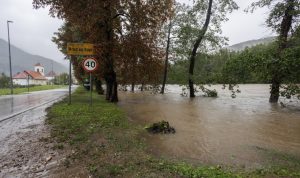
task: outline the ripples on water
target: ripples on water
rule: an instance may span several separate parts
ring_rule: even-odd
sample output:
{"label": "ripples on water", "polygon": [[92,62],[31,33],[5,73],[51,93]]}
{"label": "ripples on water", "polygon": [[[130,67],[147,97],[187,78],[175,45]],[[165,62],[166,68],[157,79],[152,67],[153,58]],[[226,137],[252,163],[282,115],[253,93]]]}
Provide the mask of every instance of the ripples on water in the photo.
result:
{"label": "ripples on water", "polygon": [[181,87],[177,86],[168,86],[168,92],[164,95],[154,95],[147,93],[133,93],[127,92],[121,93],[121,99],[120,106],[124,108],[132,120],[142,124],[152,123],[156,121],[167,120],[177,131],[175,135],[150,135],[146,137],[150,145],[151,151],[155,154],[176,158],[201,162],[207,164],[215,164],[238,165],[249,167],[259,167],[269,161],[266,155],[268,153],[274,153],[290,155],[292,157],[300,157],[300,107],[298,101],[290,103],[282,98],[281,100],[290,106],[284,109],[280,104],[271,104],[268,102],[269,94],[269,85],[240,85],[241,93],[234,99],[231,98],[231,93],[227,90],[222,90],[221,84],[211,87],[217,89],[219,98],[198,97],[191,99],[180,96],[181,91]]}

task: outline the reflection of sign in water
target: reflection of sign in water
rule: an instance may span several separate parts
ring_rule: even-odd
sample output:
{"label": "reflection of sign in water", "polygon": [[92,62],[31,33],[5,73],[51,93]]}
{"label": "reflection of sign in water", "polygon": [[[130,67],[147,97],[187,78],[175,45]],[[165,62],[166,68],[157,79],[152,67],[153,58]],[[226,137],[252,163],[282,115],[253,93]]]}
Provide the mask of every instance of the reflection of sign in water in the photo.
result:
{"label": "reflection of sign in water", "polygon": [[68,43],[67,46],[67,54],[70,55],[94,55],[94,44],[86,43]]}
{"label": "reflection of sign in water", "polygon": [[95,71],[98,67],[98,63],[96,59],[92,57],[87,57],[89,58],[85,58],[82,64],[85,71],[90,72],[91,72]]}

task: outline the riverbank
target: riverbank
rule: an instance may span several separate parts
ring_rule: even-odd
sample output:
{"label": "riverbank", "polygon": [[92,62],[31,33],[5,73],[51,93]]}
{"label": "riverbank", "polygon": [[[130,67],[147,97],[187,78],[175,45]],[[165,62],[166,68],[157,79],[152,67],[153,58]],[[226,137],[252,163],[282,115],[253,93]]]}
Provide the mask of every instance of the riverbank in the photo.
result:
{"label": "riverbank", "polygon": [[[29,88],[29,92],[39,91],[46,90],[57,89],[67,87],[66,85],[43,85],[41,86],[32,86]],[[26,88],[14,88],[13,91],[14,94],[19,94],[26,93],[28,92],[28,88],[24,87]],[[10,95],[10,89],[4,88],[6,89],[0,89],[0,96],[3,95]]]}
{"label": "riverbank", "polygon": [[106,102],[102,96],[94,95],[93,107],[89,107],[89,93],[78,87],[72,98],[72,105],[67,105],[67,100],[58,103],[48,109],[48,117],[47,122],[51,128],[51,136],[50,141],[56,142],[55,149],[71,153],[61,164],[60,169],[50,173],[56,177],[66,176],[71,177],[79,174],[84,177],[90,176],[97,177],[194,177],[275,177],[300,177],[300,170],[291,170],[287,167],[281,167],[255,170],[250,172],[244,170],[232,168],[226,168],[222,166],[207,166],[183,163],[179,160],[167,160],[156,157],[147,152],[147,146],[143,135],[148,134],[141,125],[128,121],[127,114],[114,104]]}

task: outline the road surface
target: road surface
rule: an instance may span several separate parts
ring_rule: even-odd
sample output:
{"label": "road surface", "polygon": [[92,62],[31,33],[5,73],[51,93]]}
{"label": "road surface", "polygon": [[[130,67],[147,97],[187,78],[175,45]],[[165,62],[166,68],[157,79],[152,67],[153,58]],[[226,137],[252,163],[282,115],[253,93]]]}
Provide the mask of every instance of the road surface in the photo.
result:
{"label": "road surface", "polygon": [[55,165],[55,159],[51,159],[59,154],[52,150],[53,145],[41,141],[49,137],[49,129],[44,124],[46,114],[45,109],[69,94],[67,89],[56,89],[54,90],[40,91],[27,94],[10,96],[0,96],[0,173],[0,177],[40,177],[45,175],[51,166]]}
{"label": "road surface", "polygon": [[67,89],[57,89],[53,90],[48,90],[35,92],[27,94],[19,95],[13,95],[0,96],[0,122],[16,114],[18,114],[27,110],[41,105],[42,104],[48,103],[58,99],[66,95],[67,93]]}

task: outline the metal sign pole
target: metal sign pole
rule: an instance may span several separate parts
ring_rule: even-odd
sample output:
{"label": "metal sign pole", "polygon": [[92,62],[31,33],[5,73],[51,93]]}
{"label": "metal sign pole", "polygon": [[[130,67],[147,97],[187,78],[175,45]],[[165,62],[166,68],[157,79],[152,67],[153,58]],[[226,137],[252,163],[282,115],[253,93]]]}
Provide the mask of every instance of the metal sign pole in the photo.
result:
{"label": "metal sign pole", "polygon": [[71,105],[71,89],[72,81],[71,66],[71,58],[70,56],[69,63],[69,105]]}
{"label": "metal sign pole", "polygon": [[92,86],[93,88],[92,81],[92,74],[90,71],[90,106],[92,106]]}
{"label": "metal sign pole", "polygon": [[9,23],[13,23],[13,21],[7,21],[8,36],[8,40],[9,54],[9,60],[10,74],[10,87],[11,95],[13,95],[13,82],[12,69],[11,54],[10,39],[9,27]]}
{"label": "metal sign pole", "polygon": [[92,77],[93,79],[92,72],[94,71],[98,68],[98,64],[95,58],[91,57],[87,58],[86,57],[82,63],[82,66],[85,71],[89,73],[89,77],[90,77],[89,81],[90,91],[90,106],[92,106],[92,95],[93,85],[93,81]]}

